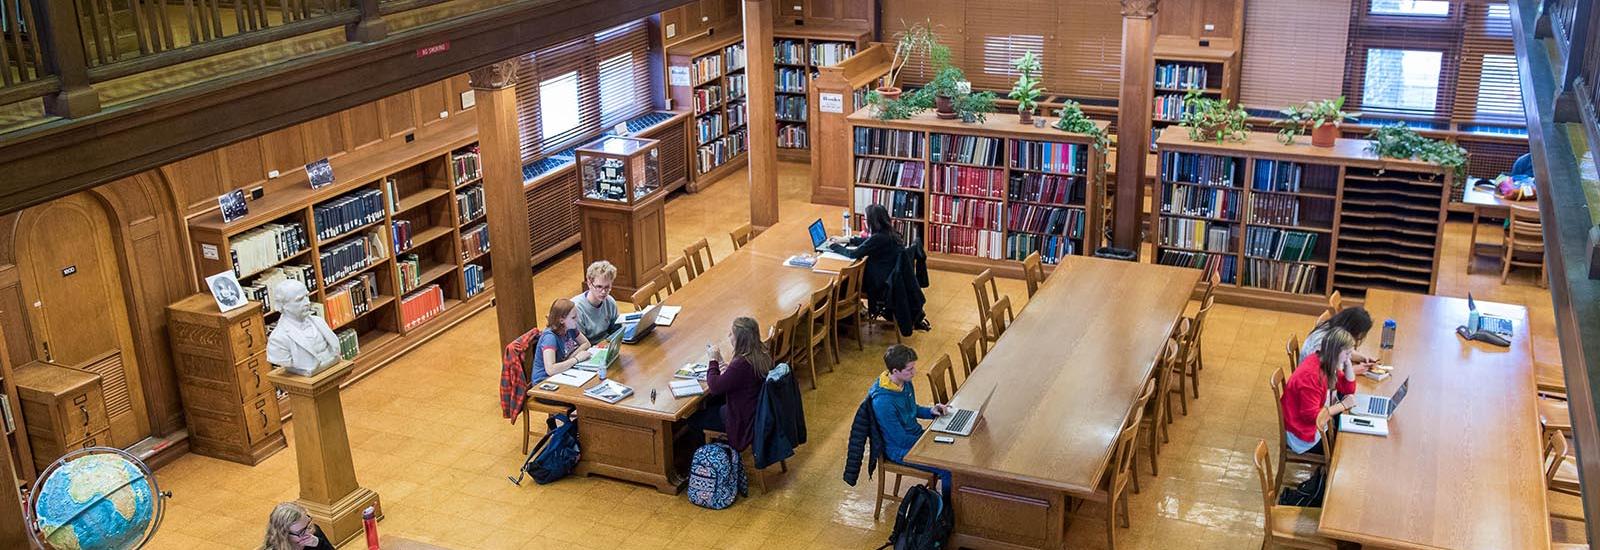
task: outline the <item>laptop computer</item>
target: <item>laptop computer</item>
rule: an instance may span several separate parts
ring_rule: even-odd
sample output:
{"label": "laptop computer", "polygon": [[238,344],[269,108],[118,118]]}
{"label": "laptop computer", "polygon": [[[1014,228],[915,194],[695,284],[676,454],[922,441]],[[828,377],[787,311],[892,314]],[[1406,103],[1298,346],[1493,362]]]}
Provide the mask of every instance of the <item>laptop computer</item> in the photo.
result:
{"label": "laptop computer", "polygon": [[1468,329],[1474,332],[1487,332],[1497,334],[1509,340],[1513,334],[1514,324],[1509,318],[1480,313],[1470,292],[1468,296],[1469,316]]}
{"label": "laptop computer", "polygon": [[819,218],[809,225],[808,231],[814,250],[818,252],[826,252],[830,250],[828,246],[828,235],[821,219]]}
{"label": "laptop computer", "polygon": [[1375,417],[1387,419],[1391,417],[1408,392],[1409,377],[1397,388],[1392,397],[1388,397],[1365,394],[1355,394],[1356,407],[1350,411],[1354,415]]}
{"label": "laptop computer", "polygon": [[602,369],[608,369],[617,362],[621,354],[621,346],[624,330],[615,330],[604,342],[604,346],[597,346],[591,349],[591,355],[589,359],[575,364],[572,368],[594,371]]}
{"label": "laptop computer", "polygon": [[657,318],[661,310],[661,304],[655,304],[641,312],[631,313],[623,316],[621,320],[621,327],[617,330],[623,334],[622,342],[629,344],[635,344],[643,340],[656,326]]}
{"label": "laptop computer", "polygon": [[994,393],[994,389],[992,388],[977,410],[952,408],[948,413],[935,419],[929,429],[938,432],[964,436],[970,435],[981,417]]}

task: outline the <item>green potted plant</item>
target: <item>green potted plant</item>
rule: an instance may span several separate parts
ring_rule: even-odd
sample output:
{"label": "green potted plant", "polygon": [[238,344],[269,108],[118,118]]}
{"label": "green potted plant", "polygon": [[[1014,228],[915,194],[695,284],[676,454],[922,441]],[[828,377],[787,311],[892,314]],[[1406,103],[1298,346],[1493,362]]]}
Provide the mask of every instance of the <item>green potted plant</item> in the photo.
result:
{"label": "green potted plant", "polygon": [[1347,113],[1341,110],[1345,100],[1344,95],[1334,99],[1327,99],[1307,102],[1299,105],[1292,105],[1280,111],[1285,118],[1273,123],[1283,127],[1278,134],[1279,141],[1285,145],[1292,144],[1296,136],[1304,132],[1309,126],[1314,147],[1333,147],[1339,135],[1338,126],[1344,121],[1356,121],[1360,113]]}
{"label": "green potted plant", "polygon": [[956,99],[969,93],[964,71],[950,64],[950,52],[947,46],[935,44],[931,49],[930,56],[936,69],[935,76],[918,91],[931,97],[923,99],[932,103],[939,119],[954,119],[959,117],[955,107]]}
{"label": "green potted plant", "polygon": [[867,103],[873,107],[872,116],[880,120],[901,120],[908,119],[928,108],[919,102],[920,94],[892,98],[884,95],[880,91],[874,90],[867,93]]}
{"label": "green potted plant", "polygon": [[[887,99],[897,99],[903,91],[896,84],[907,63],[919,53],[931,56],[933,48],[938,45],[937,35],[931,30],[931,21],[925,21],[908,27],[894,34],[895,48],[890,67],[884,78],[883,84],[875,90]],[[948,59],[947,48],[945,54]]]}
{"label": "green potted plant", "polygon": [[1469,156],[1465,149],[1453,143],[1423,137],[1414,130],[1400,123],[1396,123],[1375,128],[1368,136],[1370,141],[1365,150],[1380,157],[1403,159],[1415,159],[1453,169],[1457,183],[1465,181],[1465,165]]}
{"label": "green potted plant", "polygon": [[1104,159],[1109,149],[1110,139],[1106,131],[1098,125],[1083,112],[1079,103],[1072,100],[1065,100],[1062,108],[1057,111],[1058,119],[1054,126],[1056,129],[1066,132],[1083,134],[1091,136],[1094,140],[1094,148]]}
{"label": "green potted plant", "polygon": [[1197,90],[1189,90],[1184,99],[1185,110],[1180,119],[1180,123],[1187,128],[1190,139],[1194,141],[1214,141],[1219,144],[1229,140],[1239,142],[1245,141],[1250,131],[1246,122],[1249,115],[1243,108],[1229,105],[1227,100],[1206,97]]}
{"label": "green potted plant", "polygon": [[1039,60],[1030,52],[1026,52],[1014,62],[1019,75],[1008,97],[1018,102],[1019,121],[1024,125],[1032,124],[1032,117],[1040,98],[1045,90],[1039,79],[1033,76],[1041,70]]}
{"label": "green potted plant", "polygon": [[953,101],[953,107],[962,121],[967,123],[986,122],[985,114],[995,111],[996,94],[992,92],[981,92],[979,93],[967,93],[957,96]]}

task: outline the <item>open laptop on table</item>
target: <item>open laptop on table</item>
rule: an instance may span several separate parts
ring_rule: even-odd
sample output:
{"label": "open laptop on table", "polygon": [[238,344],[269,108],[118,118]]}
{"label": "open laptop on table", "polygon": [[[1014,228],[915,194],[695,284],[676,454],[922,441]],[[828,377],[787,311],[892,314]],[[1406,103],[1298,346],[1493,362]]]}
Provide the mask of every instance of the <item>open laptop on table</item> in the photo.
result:
{"label": "open laptop on table", "polygon": [[1511,319],[1479,312],[1470,292],[1468,296],[1469,316],[1468,330],[1475,332],[1487,332],[1496,334],[1508,340],[1513,336],[1514,324]]}
{"label": "open laptop on table", "polygon": [[624,315],[621,320],[621,327],[616,331],[622,334],[622,342],[629,344],[636,344],[643,340],[656,326],[658,316],[661,310],[661,304],[655,304],[640,312]]}
{"label": "open laptop on table", "polygon": [[964,436],[970,435],[975,427],[993,396],[994,391],[992,387],[989,393],[976,411],[967,409],[951,408],[948,413],[935,419],[930,427],[932,431]]}
{"label": "open laptop on table", "polygon": [[1387,397],[1368,394],[1355,394],[1356,406],[1350,412],[1354,415],[1375,417],[1387,419],[1391,417],[1408,392],[1409,377],[1397,388],[1392,397]]}
{"label": "open laptop on table", "polygon": [[[824,253],[832,252],[828,240],[829,237],[823,224],[822,220],[819,218],[810,224],[808,231],[815,252]],[[846,248],[851,249],[855,248],[847,245]]]}
{"label": "open laptop on table", "polygon": [[602,369],[608,369],[619,360],[621,353],[621,345],[625,330],[619,329],[606,338],[604,348],[597,347],[591,349],[591,358],[576,364],[571,368],[593,371],[598,371]]}

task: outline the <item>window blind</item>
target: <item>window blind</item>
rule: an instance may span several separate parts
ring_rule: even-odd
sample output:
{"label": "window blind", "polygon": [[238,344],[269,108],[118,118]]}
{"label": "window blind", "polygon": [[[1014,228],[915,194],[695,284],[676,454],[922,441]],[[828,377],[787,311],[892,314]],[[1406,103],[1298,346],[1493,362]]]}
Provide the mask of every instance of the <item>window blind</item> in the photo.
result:
{"label": "window blind", "polygon": [[1276,111],[1289,105],[1339,96],[1342,91],[1351,7],[1351,0],[1276,0],[1268,2],[1250,2],[1246,4],[1241,81],[1240,104],[1249,107]]}
{"label": "window blind", "polygon": [[[1043,79],[1049,74],[1058,72],[1059,60],[1054,51],[1046,53],[1046,43],[1055,43],[1055,30],[1057,19],[1056,2],[1045,0],[992,0],[988,2],[972,2],[965,4],[964,31],[958,38],[964,40],[964,58],[955,58],[975,88],[994,90],[1009,90],[1018,74],[1014,67],[1014,60],[1026,53],[1031,53],[1041,62],[1042,72],[1036,76]],[[1054,88],[1047,79],[1043,84],[1047,88]]]}
{"label": "window blind", "polygon": [[1348,110],[1357,110],[1368,116],[1441,120],[1451,116],[1455,102],[1463,22],[1464,2],[1456,0],[1358,0],[1352,3],[1344,84]]}
{"label": "window blind", "polygon": [[1463,36],[1460,81],[1455,102],[1453,118],[1461,122],[1525,124],[1512,37],[1509,6],[1503,1],[1481,3],[1474,2],[1465,6],[1466,25]]}
{"label": "window blind", "polygon": [[550,46],[518,58],[518,80],[516,86],[518,128],[522,161],[527,163],[599,134],[604,129],[650,110],[649,31],[644,21],[636,21]]}
{"label": "window blind", "polygon": [[1117,98],[1120,92],[1121,76],[1122,19],[1120,2],[1116,0],[1066,0],[1060,9],[1058,23],[1059,35],[1052,53],[1061,60],[1057,72],[1053,73],[1047,68],[1047,86],[1056,93],[1076,97]]}

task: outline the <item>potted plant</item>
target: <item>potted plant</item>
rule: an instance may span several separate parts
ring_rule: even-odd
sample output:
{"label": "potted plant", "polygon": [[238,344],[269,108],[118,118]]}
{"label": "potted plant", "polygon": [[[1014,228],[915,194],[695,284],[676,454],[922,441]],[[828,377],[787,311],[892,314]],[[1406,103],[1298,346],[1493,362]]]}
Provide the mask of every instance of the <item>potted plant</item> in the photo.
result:
{"label": "potted plant", "polygon": [[1360,113],[1348,113],[1341,111],[1345,98],[1341,96],[1335,99],[1327,99],[1307,102],[1300,105],[1292,105],[1280,111],[1285,116],[1283,120],[1275,121],[1273,125],[1284,126],[1278,133],[1280,143],[1287,145],[1293,143],[1296,136],[1305,131],[1309,127],[1314,147],[1333,147],[1339,135],[1338,127],[1342,121],[1356,121]]}
{"label": "potted plant", "polygon": [[867,103],[873,107],[872,115],[879,120],[900,120],[909,119],[927,108],[918,101],[920,94],[915,94],[908,96],[891,98],[876,90],[867,93]]}
{"label": "potted plant", "polygon": [[[891,100],[900,97],[902,90],[897,86],[898,80],[907,63],[919,53],[931,56],[933,48],[938,44],[937,36],[931,30],[931,22],[927,21],[910,26],[894,34],[895,48],[890,67],[881,85],[875,90],[882,96]],[[948,59],[947,48],[945,54]]]}
{"label": "potted plant", "polygon": [[930,57],[937,69],[934,78],[921,88],[920,92],[929,95],[939,119],[956,119],[958,115],[955,105],[956,99],[969,93],[969,86],[963,71],[949,63],[950,52],[948,47],[936,44],[931,48]]}
{"label": "potted plant", "polygon": [[994,112],[995,108],[996,95],[992,92],[982,92],[978,93],[967,93],[957,96],[953,101],[953,107],[962,121],[967,123],[986,122],[985,114]]}
{"label": "potted plant", "polygon": [[1459,146],[1445,141],[1430,139],[1422,136],[1412,129],[1400,123],[1397,123],[1376,128],[1367,136],[1370,141],[1365,150],[1380,157],[1404,159],[1415,159],[1450,168],[1454,171],[1457,183],[1465,181],[1465,166],[1468,156],[1466,150]]}
{"label": "potted plant", "polygon": [[1040,62],[1031,52],[1026,52],[1015,61],[1015,67],[1019,74],[1018,78],[1008,97],[1018,102],[1019,121],[1024,125],[1032,124],[1032,116],[1045,89],[1034,75],[1041,71]]}
{"label": "potted plant", "polygon": [[1229,140],[1243,142],[1250,133],[1246,121],[1249,115],[1243,108],[1235,106],[1230,107],[1227,100],[1206,97],[1197,90],[1189,90],[1184,99],[1185,108],[1179,122],[1187,128],[1190,139],[1194,141],[1214,141],[1219,144]]}
{"label": "potted plant", "polygon": [[1061,108],[1056,113],[1059,117],[1054,127],[1061,131],[1088,135],[1094,138],[1094,149],[1104,157],[1108,153],[1110,140],[1106,131],[1098,125],[1083,112],[1079,103],[1072,100],[1066,100]]}

